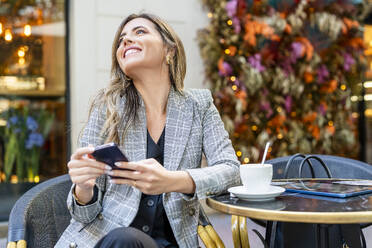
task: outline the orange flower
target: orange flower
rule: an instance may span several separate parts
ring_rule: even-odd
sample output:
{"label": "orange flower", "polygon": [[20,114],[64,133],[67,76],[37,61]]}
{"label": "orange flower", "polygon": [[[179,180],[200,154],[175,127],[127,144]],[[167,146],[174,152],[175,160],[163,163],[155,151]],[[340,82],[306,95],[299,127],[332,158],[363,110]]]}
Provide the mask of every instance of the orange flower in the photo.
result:
{"label": "orange flower", "polygon": [[287,17],[287,13],[283,12],[279,12],[279,16],[283,19],[285,19]]}
{"label": "orange flower", "polygon": [[247,95],[245,91],[239,90],[235,92],[235,97],[239,99],[242,103],[243,112],[246,109],[247,105]]}
{"label": "orange flower", "polygon": [[242,122],[238,124],[235,129],[235,132],[239,133],[243,133],[247,131],[249,129],[247,124],[246,124],[243,122]]}
{"label": "orange flower", "polygon": [[300,37],[296,38],[296,41],[300,42],[304,45],[306,57],[307,62],[308,61],[312,58],[314,50],[313,46],[312,45],[308,39],[304,37]]}
{"label": "orange flower", "polygon": [[314,77],[312,73],[307,71],[304,73],[304,79],[306,83],[310,83],[314,81]]}
{"label": "orange flower", "polygon": [[237,50],[236,46],[229,46],[228,48],[230,51],[230,55],[233,56],[235,55]]}
{"label": "orange flower", "polygon": [[318,126],[312,125],[309,127],[309,130],[314,138],[317,140],[319,140],[320,136],[320,130]]}
{"label": "orange flower", "polygon": [[326,129],[330,134],[334,135],[335,131],[335,127],[333,126],[328,126],[327,124]]}
{"label": "orange flower", "polygon": [[247,20],[245,24],[245,28],[246,34],[244,36],[244,40],[248,42],[251,46],[256,46],[256,39],[254,26],[255,26],[254,22]]}
{"label": "orange flower", "polygon": [[244,40],[248,42],[251,46],[256,46],[257,41],[256,39],[256,35],[262,35],[268,38],[276,40],[281,39],[278,37],[274,36],[274,29],[267,24],[266,23],[262,23],[252,20],[251,14],[247,14],[245,20],[245,33]]}
{"label": "orange flower", "polygon": [[309,122],[310,123],[314,122],[317,116],[317,113],[315,112],[311,112],[309,113],[303,117],[303,122],[305,123]]}
{"label": "orange flower", "polygon": [[266,128],[266,132],[270,135],[272,132],[270,128]]}
{"label": "orange flower", "polygon": [[284,32],[290,34],[292,33],[292,30],[291,25],[290,25],[287,23],[284,29]]}
{"label": "orange flower", "polygon": [[364,49],[364,44],[363,39],[356,37],[357,38],[353,38],[349,40],[349,45],[354,48],[359,49],[357,48]]}
{"label": "orange flower", "polygon": [[343,19],[344,23],[348,29],[357,28],[359,27],[359,22],[354,20],[352,20],[348,18],[344,17]]}
{"label": "orange flower", "polygon": [[279,36],[275,34],[271,35],[270,39],[273,41],[277,41],[278,43],[281,39],[280,36]]}
{"label": "orange flower", "polygon": [[336,80],[334,79],[330,81],[326,84],[321,87],[320,90],[323,93],[333,93],[337,88],[337,84],[338,84]]}
{"label": "orange flower", "polygon": [[272,126],[277,128],[278,130],[278,128],[283,126],[284,122],[286,119],[287,118],[283,115],[276,115],[275,117],[271,119],[268,123],[268,126]]}

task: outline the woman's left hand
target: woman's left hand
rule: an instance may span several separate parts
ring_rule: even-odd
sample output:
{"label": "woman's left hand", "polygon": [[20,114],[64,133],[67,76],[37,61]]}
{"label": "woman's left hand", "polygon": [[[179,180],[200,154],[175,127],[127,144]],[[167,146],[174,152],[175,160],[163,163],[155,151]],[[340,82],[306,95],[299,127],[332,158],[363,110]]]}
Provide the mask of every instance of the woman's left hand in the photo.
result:
{"label": "woman's left hand", "polygon": [[152,194],[150,195],[160,194],[165,192],[169,192],[169,184],[172,180],[172,172],[166,169],[154,159],[150,158],[152,159],[148,159],[135,162],[119,162],[115,163],[116,166],[125,170],[120,170],[114,169],[106,172],[109,176],[122,177],[118,178],[111,179],[111,183],[122,184],[128,184],[137,188],[146,194]]}

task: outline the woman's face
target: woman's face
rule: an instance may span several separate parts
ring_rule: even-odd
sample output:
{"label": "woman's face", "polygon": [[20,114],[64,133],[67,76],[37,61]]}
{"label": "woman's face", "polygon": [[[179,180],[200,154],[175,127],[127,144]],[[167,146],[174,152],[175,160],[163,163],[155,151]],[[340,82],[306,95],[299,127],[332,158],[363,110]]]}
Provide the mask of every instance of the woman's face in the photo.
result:
{"label": "woman's face", "polygon": [[130,21],[124,26],[119,39],[119,45],[116,53],[116,57],[121,69],[129,77],[133,77],[138,69],[153,69],[158,67],[160,69],[165,62],[166,49],[160,34],[156,29],[155,25],[149,20],[142,18],[137,18]]}

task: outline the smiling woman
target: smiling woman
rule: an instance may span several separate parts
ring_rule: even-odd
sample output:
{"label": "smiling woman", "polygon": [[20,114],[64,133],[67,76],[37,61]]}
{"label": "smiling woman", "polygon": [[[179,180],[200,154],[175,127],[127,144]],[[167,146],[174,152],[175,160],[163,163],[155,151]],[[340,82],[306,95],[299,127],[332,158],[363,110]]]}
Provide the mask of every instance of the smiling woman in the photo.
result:
{"label": "smiling woman", "polygon": [[[79,247],[198,247],[197,228],[199,213],[199,200],[224,191],[229,187],[239,184],[239,163],[221,119],[208,90],[183,90],[183,82],[186,71],[186,62],[184,49],[182,43],[170,26],[156,16],[143,14],[128,16],[121,24],[116,33],[112,48],[111,83],[98,93],[90,108],[89,118],[80,138],[80,148],[76,150],[68,164],[69,172],[73,184],[68,200],[72,220],[55,247],[65,247],[72,244]],[[130,162],[118,162],[115,168],[95,160],[90,156],[96,146],[109,142],[116,142]],[[201,168],[201,153],[205,154],[209,167]]]}

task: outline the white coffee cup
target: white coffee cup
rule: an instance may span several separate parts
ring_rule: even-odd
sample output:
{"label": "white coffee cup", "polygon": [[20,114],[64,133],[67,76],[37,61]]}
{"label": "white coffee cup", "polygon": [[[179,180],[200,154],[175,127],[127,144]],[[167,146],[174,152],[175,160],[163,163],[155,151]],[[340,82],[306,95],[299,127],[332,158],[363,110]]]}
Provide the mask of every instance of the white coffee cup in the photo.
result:
{"label": "white coffee cup", "polygon": [[273,171],[272,164],[241,164],[240,167],[240,175],[242,183],[244,187],[247,192],[256,193],[267,192],[269,189],[273,174]]}

